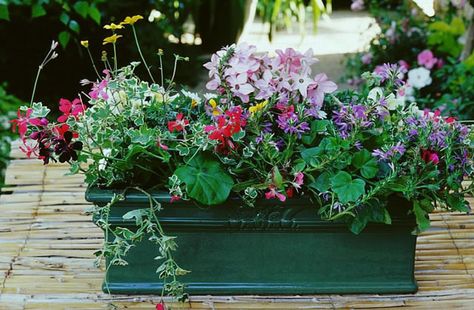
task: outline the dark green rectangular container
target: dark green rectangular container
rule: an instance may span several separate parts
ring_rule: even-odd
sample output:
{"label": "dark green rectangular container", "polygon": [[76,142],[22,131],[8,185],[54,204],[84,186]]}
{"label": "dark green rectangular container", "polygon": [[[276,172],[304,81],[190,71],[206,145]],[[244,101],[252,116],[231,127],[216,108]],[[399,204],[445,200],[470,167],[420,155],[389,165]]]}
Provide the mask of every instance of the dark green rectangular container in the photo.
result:
{"label": "dark green rectangular container", "polygon": [[[177,236],[178,249],[175,253],[175,259],[181,267],[192,272],[180,279],[186,286],[186,292],[193,294],[231,295],[246,294],[307,294],[330,293],[411,293],[417,290],[414,271],[416,236],[411,233],[415,226],[414,217],[405,216],[393,217],[393,225],[370,225],[359,235],[352,234],[345,225],[321,220],[314,205],[307,199],[291,199],[282,204],[272,200],[262,200],[255,209],[241,208],[238,200],[231,200],[224,205],[204,208],[189,202],[178,201],[171,204],[169,194],[154,194],[155,198],[162,203],[163,210],[158,213],[161,224],[168,235]],[[106,275],[108,291],[114,294],[160,294],[162,285],[155,272],[158,264],[153,258],[160,254],[155,246],[148,241],[142,241],[128,253],[128,266],[111,266]],[[148,207],[148,198],[140,192],[130,192],[124,201],[112,206],[109,221],[112,226],[120,225],[133,229],[134,221],[126,221],[121,217],[130,210]],[[94,189],[89,189],[86,195],[87,200],[101,206],[112,200],[113,191]],[[407,201],[395,200],[389,204],[391,209],[406,208]]]}

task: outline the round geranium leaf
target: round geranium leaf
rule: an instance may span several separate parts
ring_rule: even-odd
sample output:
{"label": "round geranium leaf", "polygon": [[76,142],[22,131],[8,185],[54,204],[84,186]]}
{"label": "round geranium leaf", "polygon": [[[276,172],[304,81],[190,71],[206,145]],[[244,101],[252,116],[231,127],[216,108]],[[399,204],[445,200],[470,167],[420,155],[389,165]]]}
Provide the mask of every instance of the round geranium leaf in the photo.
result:
{"label": "round geranium leaf", "polygon": [[335,175],[331,180],[331,186],[333,190],[338,196],[341,203],[354,202],[362,195],[365,193],[365,182],[360,179],[355,179],[353,180],[350,174],[344,171],[341,171]]}
{"label": "round geranium leaf", "polygon": [[177,168],[174,173],[182,181],[186,184],[187,193],[190,197],[203,204],[208,205],[213,205],[225,202],[226,201],[234,184],[233,180],[222,168],[219,162],[214,159],[209,155],[205,154],[199,154],[189,161],[187,165]]}

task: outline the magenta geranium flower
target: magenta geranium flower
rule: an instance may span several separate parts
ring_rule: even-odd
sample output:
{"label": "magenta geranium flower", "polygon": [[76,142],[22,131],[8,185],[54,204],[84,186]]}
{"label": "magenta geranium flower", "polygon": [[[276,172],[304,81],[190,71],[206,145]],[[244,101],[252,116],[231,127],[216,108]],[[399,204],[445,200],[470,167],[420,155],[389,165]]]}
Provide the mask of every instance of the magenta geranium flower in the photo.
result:
{"label": "magenta geranium flower", "polygon": [[18,132],[21,138],[25,138],[24,137],[28,129],[28,125],[38,126],[42,126],[43,124],[42,120],[38,118],[31,118],[32,112],[34,111],[30,108],[26,110],[25,115],[22,115],[21,109],[17,109],[17,119],[15,119],[11,121],[12,125],[12,131],[14,132]]}
{"label": "magenta geranium flower", "polygon": [[270,186],[269,189],[269,191],[265,193],[265,198],[268,199],[273,199],[277,198],[278,199],[282,202],[283,202],[286,200],[286,196],[279,192],[278,192],[274,186]]}
{"label": "magenta geranium flower", "polygon": [[69,100],[62,98],[61,97],[59,104],[60,104],[59,109],[59,110],[64,113],[58,118],[58,122],[66,122],[70,115],[77,119],[79,115],[83,113],[85,109],[85,108],[80,99],[78,98],[74,99],[72,102]]}

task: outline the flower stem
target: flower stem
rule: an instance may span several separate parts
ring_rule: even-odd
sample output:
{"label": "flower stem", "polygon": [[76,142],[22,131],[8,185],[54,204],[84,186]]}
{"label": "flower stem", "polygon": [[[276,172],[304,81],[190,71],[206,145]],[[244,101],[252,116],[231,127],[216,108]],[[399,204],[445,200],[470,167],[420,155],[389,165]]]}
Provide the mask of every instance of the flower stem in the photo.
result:
{"label": "flower stem", "polygon": [[33,103],[34,97],[35,95],[38,82],[41,71],[42,71],[43,65],[40,65],[38,68],[34,84],[32,92],[30,101],[30,105],[34,104]]}
{"label": "flower stem", "polygon": [[148,66],[142,53],[138,39],[134,25],[132,23],[132,28],[136,45],[142,61],[145,66],[146,69],[153,83],[155,83],[155,81]]}

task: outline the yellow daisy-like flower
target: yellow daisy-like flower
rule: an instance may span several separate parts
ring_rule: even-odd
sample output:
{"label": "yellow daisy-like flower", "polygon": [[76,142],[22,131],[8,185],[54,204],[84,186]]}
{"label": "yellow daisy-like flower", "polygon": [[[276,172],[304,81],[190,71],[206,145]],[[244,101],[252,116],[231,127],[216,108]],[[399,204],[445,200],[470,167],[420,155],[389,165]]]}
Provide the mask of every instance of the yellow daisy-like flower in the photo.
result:
{"label": "yellow daisy-like flower", "polygon": [[120,24],[127,24],[132,25],[134,24],[139,20],[143,19],[143,16],[139,15],[137,15],[130,17],[131,16],[126,17],[122,23]]}
{"label": "yellow daisy-like flower", "polygon": [[103,45],[105,45],[111,43],[116,43],[117,40],[121,37],[123,36],[121,35],[113,34],[112,36],[106,37],[103,41]]}
{"label": "yellow daisy-like flower", "polygon": [[211,99],[210,98],[209,103],[212,108],[212,115],[215,116],[220,115],[221,113],[217,106],[217,102],[213,99]]}
{"label": "yellow daisy-like flower", "polygon": [[80,41],[80,43],[83,47],[88,48],[89,47],[89,43],[88,40],[82,40],[84,41]]}
{"label": "yellow daisy-like flower", "polygon": [[193,108],[197,106],[198,104],[198,102],[194,99],[192,99],[191,104],[192,109]]}
{"label": "yellow daisy-like flower", "polygon": [[253,106],[249,107],[249,112],[253,114],[257,112],[262,111],[268,103],[268,101],[266,100]]}
{"label": "yellow daisy-like flower", "polygon": [[112,23],[108,25],[106,25],[105,24],[104,29],[113,30],[113,31],[115,30],[122,29],[125,27],[121,24],[116,24]]}

